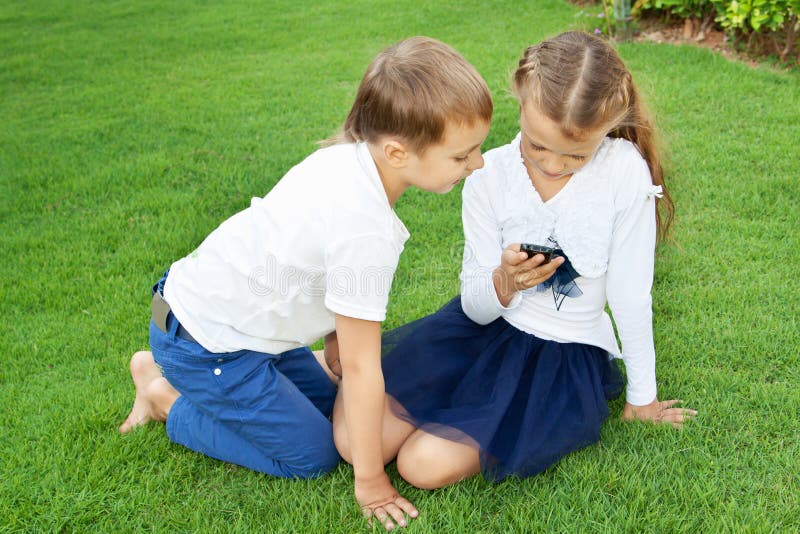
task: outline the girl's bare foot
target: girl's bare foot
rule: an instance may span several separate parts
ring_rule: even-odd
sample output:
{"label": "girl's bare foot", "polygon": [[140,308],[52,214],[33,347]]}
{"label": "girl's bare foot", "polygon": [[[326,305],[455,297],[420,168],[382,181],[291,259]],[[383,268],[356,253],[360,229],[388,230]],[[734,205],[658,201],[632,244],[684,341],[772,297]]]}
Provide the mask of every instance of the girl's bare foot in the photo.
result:
{"label": "girl's bare foot", "polygon": [[151,351],[140,351],[133,355],[130,362],[130,371],[135,387],[135,398],[133,406],[127,418],[119,428],[119,433],[128,433],[134,428],[148,422],[154,418],[153,406],[148,398],[148,388],[152,382],[162,377],[159,369],[155,363]]}

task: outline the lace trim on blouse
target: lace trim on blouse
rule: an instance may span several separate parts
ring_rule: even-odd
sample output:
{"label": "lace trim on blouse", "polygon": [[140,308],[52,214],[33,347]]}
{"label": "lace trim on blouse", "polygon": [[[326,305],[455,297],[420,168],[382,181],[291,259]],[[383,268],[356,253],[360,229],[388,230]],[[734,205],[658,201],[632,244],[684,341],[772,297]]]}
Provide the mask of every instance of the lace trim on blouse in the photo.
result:
{"label": "lace trim on blouse", "polygon": [[[610,176],[604,162],[619,150],[625,140],[605,138],[590,162],[572,176],[559,193],[548,202],[543,202],[530,179],[519,150],[520,138],[519,133],[509,146],[519,156],[506,158],[505,181],[506,188],[504,216],[500,223],[505,246],[513,242],[521,242],[552,246],[552,236],[576,270],[583,277],[598,278],[604,275],[607,269],[615,215],[614,194]],[[660,198],[663,194],[661,186],[651,186],[646,196]],[[548,205],[555,199],[563,208],[557,212]]]}

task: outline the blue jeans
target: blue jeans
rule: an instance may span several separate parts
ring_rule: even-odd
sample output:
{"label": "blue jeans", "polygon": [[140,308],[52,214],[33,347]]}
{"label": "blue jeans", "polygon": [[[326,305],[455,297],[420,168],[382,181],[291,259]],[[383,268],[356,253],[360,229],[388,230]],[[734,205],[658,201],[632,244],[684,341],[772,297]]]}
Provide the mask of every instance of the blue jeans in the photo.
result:
{"label": "blue jeans", "polygon": [[307,478],[319,476],[333,469],[340,460],[333,441],[330,416],[337,389],[318,363],[308,346],[275,355],[246,350],[222,354],[209,352],[196,342],[186,340],[176,335],[179,323],[171,312],[167,315],[167,332],[162,332],[151,320],[150,327],[150,343],[154,358],[168,381],[180,394],[169,412],[166,423],[167,434],[172,441],[208,456],[275,476]]}

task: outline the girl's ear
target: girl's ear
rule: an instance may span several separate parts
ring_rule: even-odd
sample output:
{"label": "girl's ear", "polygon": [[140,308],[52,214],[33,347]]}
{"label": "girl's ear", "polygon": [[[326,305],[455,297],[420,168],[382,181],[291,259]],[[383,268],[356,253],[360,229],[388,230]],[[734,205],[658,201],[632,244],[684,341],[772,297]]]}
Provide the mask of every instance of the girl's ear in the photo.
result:
{"label": "girl's ear", "polygon": [[401,168],[406,165],[409,155],[409,151],[403,143],[396,139],[388,139],[384,141],[382,148],[384,156],[388,164],[394,168]]}

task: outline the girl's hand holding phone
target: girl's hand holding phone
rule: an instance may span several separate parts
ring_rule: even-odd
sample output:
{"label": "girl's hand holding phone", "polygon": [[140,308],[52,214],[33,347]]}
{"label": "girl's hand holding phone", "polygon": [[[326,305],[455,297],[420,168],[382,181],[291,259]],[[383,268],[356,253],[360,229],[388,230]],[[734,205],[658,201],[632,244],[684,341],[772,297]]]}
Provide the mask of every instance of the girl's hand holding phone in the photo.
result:
{"label": "girl's hand holding phone", "polygon": [[529,258],[528,253],[520,250],[520,243],[510,244],[502,253],[500,265],[496,268],[493,274],[493,279],[498,298],[503,306],[507,306],[517,291],[530,288],[549,279],[560,265],[564,263],[564,258],[559,256],[544,264],[546,257],[542,254],[538,253]]}

